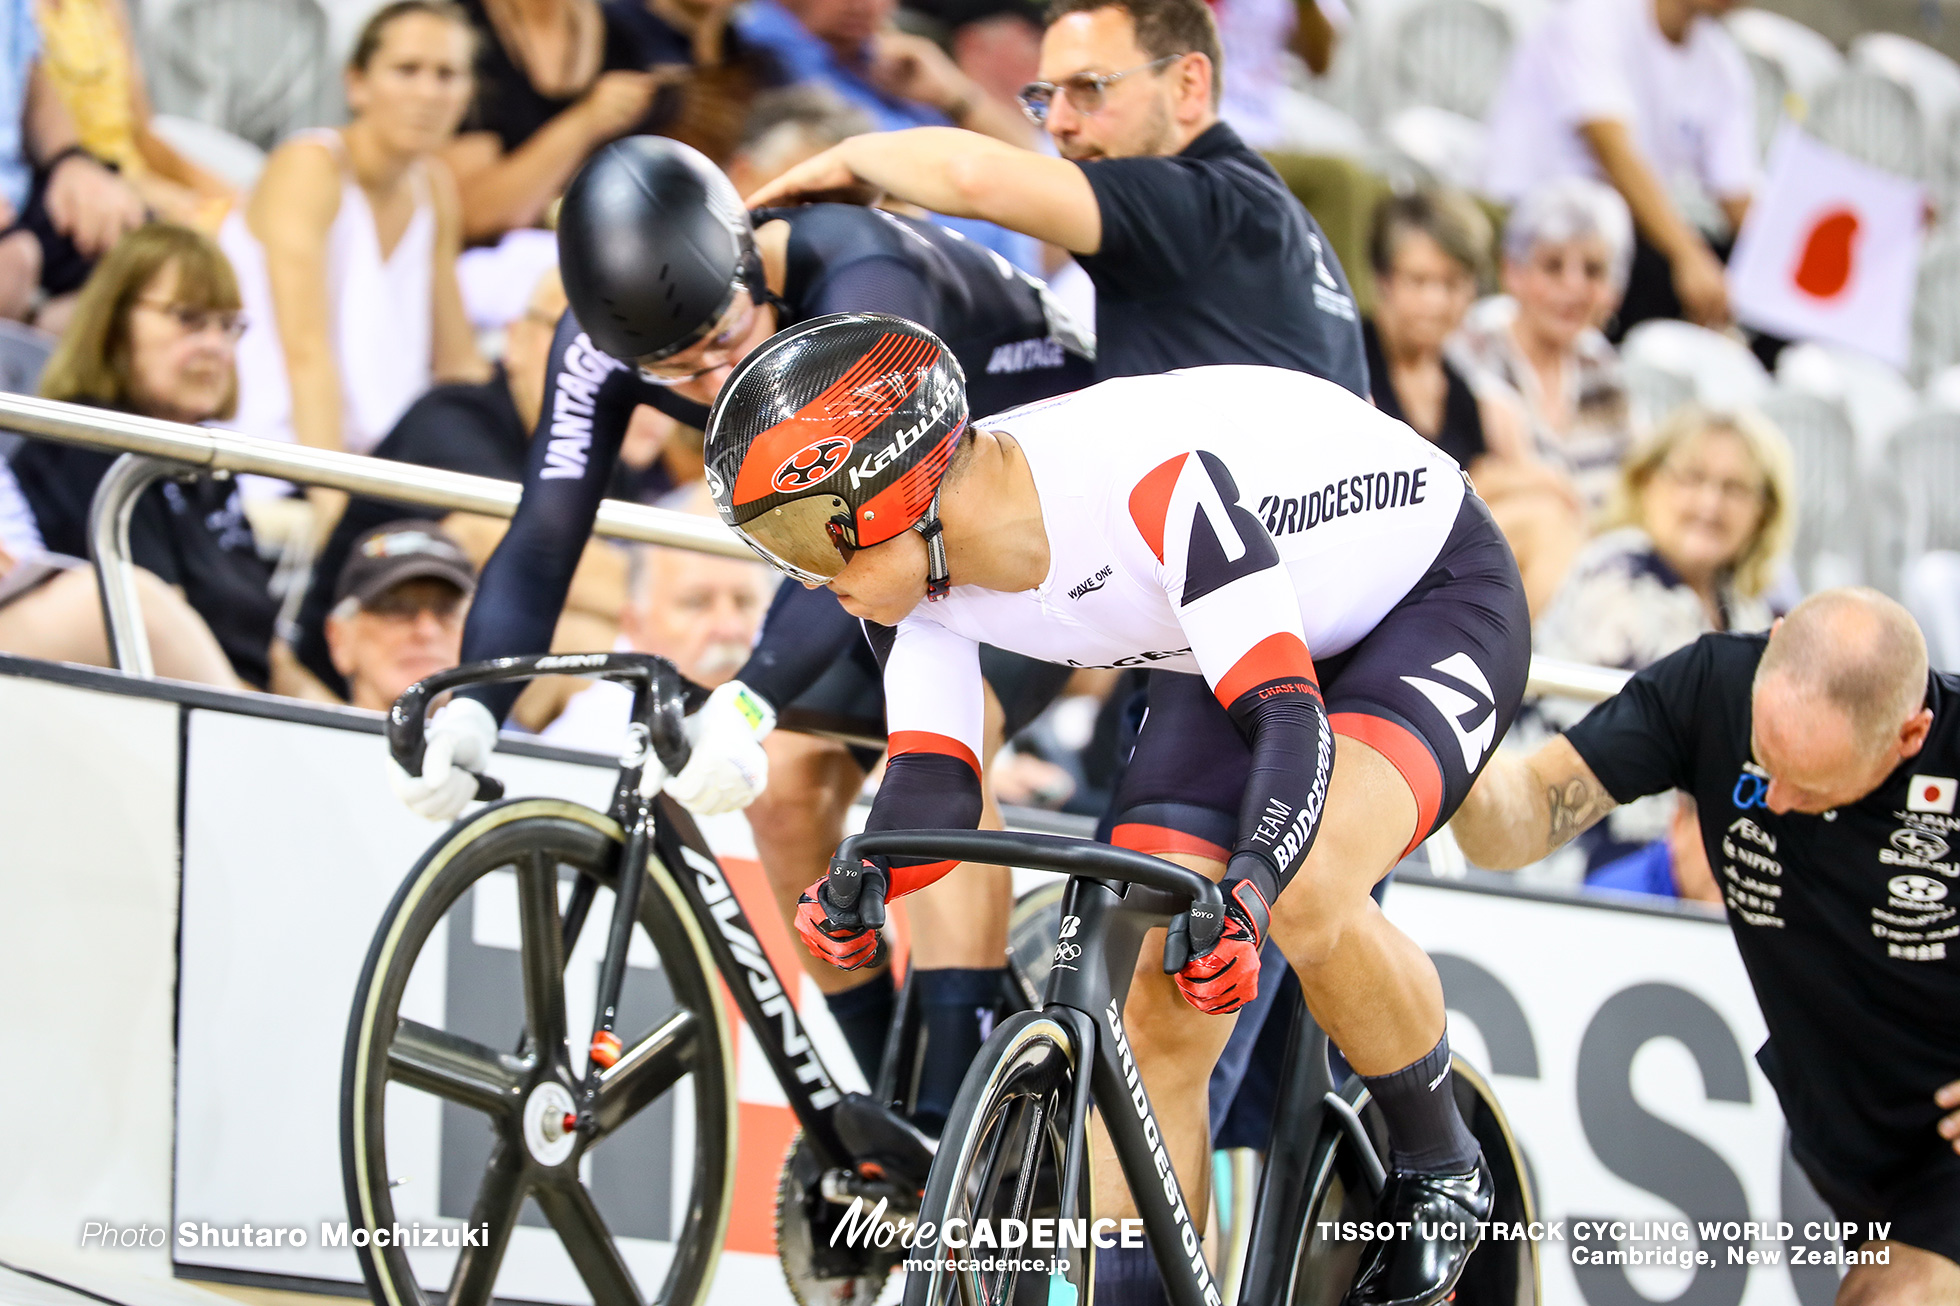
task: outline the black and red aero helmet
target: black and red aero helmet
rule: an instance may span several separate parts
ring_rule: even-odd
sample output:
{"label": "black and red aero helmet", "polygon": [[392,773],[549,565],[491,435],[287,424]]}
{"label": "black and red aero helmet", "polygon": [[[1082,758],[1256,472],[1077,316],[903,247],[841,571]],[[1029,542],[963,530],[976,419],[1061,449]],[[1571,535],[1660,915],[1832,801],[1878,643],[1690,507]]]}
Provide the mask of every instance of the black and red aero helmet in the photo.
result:
{"label": "black and red aero helmet", "polygon": [[711,413],[704,444],[706,478],[722,519],[771,565],[801,580],[819,583],[837,575],[855,550],[883,543],[913,528],[926,537],[929,553],[929,594],[943,594],[948,581],[937,513],[939,484],[969,419],[964,374],[954,355],[930,330],[903,318],[868,313],[826,315],[778,334],[747,356],[724,384]]}

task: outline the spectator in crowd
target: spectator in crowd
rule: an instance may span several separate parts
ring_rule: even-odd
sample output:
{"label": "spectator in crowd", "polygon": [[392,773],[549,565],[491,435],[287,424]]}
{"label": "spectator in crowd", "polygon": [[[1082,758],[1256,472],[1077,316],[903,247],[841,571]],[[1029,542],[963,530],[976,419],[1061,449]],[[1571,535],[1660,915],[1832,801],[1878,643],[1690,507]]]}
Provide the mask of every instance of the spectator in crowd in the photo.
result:
{"label": "spectator in crowd", "polygon": [[[627,8],[633,0],[603,6],[595,0],[460,0],[478,34],[474,98],[462,132],[445,153],[461,192],[465,237],[472,243],[489,241],[512,229],[541,224],[549,207],[593,150],[617,137],[666,126],[685,108],[662,113],[656,102],[666,88],[679,89],[690,79],[686,62],[655,65],[662,42],[676,51],[683,36],[693,60],[730,56],[721,32],[727,17],[727,0],[649,0],[649,14]],[[702,100],[714,100],[716,87],[703,85]],[[654,22],[669,29],[664,38],[653,29]]]}
{"label": "spectator in crowd", "polygon": [[[774,588],[775,576],[761,563],[650,545],[635,545],[631,551],[632,567],[628,601],[620,616],[620,648],[667,657],[689,680],[712,689],[734,678],[748,658]],[[625,747],[632,691],[613,682],[583,682],[585,686],[572,695],[561,714],[541,733],[546,742],[616,754]],[[698,485],[675,507],[704,516],[713,516],[712,501]]]}
{"label": "spectator in crowd", "polygon": [[[1534,629],[1534,648],[1545,656],[1637,671],[1710,632],[1753,632],[1769,628],[1773,614],[1764,599],[1794,535],[1795,485],[1792,454],[1779,430],[1750,413],[1718,414],[1690,405],[1678,411],[1638,448],[1623,468],[1606,531],[1582,551],[1553,604]],[[1576,841],[1595,868],[1662,835],[1669,815],[1665,799],[1647,799],[1622,808]],[[1560,729],[1582,716],[1584,706],[1547,699],[1534,714]]]}
{"label": "spectator in crowd", "polygon": [[1698,807],[1691,795],[1677,792],[1665,837],[1645,845],[1637,851],[1602,866],[1587,875],[1586,888],[1615,890],[1722,905],[1723,896],[1708,860],[1698,824]]}
{"label": "spectator in crowd", "polygon": [[872,130],[871,117],[818,84],[782,88],[757,97],[747,117],[740,141],[724,169],[739,193],[748,196],[792,167],[851,136]]}
{"label": "spectator in crowd", "polygon": [[770,51],[793,81],[821,84],[870,115],[879,130],[948,125],[961,126],[1016,145],[1032,144],[1030,128],[1013,106],[991,97],[930,39],[891,28],[896,0],[755,0],[737,22],[747,38]]}
{"label": "spectator in crowd", "polygon": [[1282,108],[1292,91],[1287,55],[1297,57],[1313,75],[1326,74],[1341,34],[1352,21],[1344,0],[1219,0],[1215,9],[1224,56],[1233,71],[1224,86],[1221,114],[1252,147],[1269,151],[1284,146],[1287,137]]}
{"label": "spectator in crowd", "polygon": [[1014,106],[1021,87],[1037,78],[1042,31],[1040,7],[1025,0],[964,0],[943,10],[943,16],[950,33],[947,46],[956,66],[985,93],[1001,104]]}
{"label": "spectator in crowd", "polygon": [[1386,200],[1376,209],[1369,250],[1377,288],[1376,313],[1363,327],[1371,389],[1376,406],[1434,442],[1468,472],[1516,553],[1532,612],[1539,612],[1554,592],[1585,536],[1576,495],[1565,476],[1535,457],[1520,403],[1510,389],[1480,373],[1477,387],[1445,356],[1444,344],[1461,323],[1488,268],[1492,232],[1480,209],[1465,196],[1447,191],[1423,190]]}
{"label": "spectator in crowd", "polygon": [[1450,345],[1467,374],[1482,371],[1502,381],[1523,398],[1540,457],[1570,475],[1589,519],[1603,511],[1632,438],[1629,404],[1617,353],[1597,327],[1609,316],[1625,283],[1632,238],[1626,207],[1609,187],[1574,177],[1535,190],[1508,216],[1503,239],[1503,285],[1507,294],[1478,303]]}
{"label": "spectator in crowd", "polygon": [[652,129],[693,146],[718,163],[727,159],[739,141],[747,117],[758,95],[783,85],[785,77],[773,55],[744,37],[730,21],[735,0],[604,0],[607,21],[623,29],[635,44],[640,68],[687,70],[685,80],[661,90],[653,107]]}
{"label": "spectator in crowd", "polygon": [[213,232],[236,199],[232,186],[182,156],[151,129],[151,110],[124,0],[35,0],[35,14],[44,51],[42,67],[76,126],[80,146],[95,158],[113,165],[157,217]]}
{"label": "spectator in crowd", "polygon": [[[529,443],[542,402],[546,366],[553,330],[567,303],[556,271],[539,280],[524,314],[507,328],[505,356],[488,381],[439,385],[415,401],[373,452],[374,456],[411,464],[513,481],[521,480]],[[344,700],[349,692],[325,635],[328,613],[339,600],[334,588],[356,540],[387,523],[419,518],[435,523],[480,567],[503,536],[504,520],[354,497],[324,544],[292,631],[274,649],[283,673],[297,672],[281,686],[309,697]],[[625,566],[614,547],[597,539],[587,546],[553,644],[560,649],[603,649],[612,645],[625,592]],[[540,692],[518,704],[518,721],[534,728],[549,716],[550,696]]]}
{"label": "spectator in crowd", "polygon": [[[70,325],[41,378],[42,396],[177,422],[198,423],[228,417],[235,406],[234,347],[243,327],[237,285],[230,266],[212,239],[189,228],[155,222],[126,235],[100,263],[82,290]],[[130,532],[131,558],[166,583],[177,587],[211,629],[238,676],[257,688],[268,684],[268,647],[277,606],[268,589],[270,569],[260,556],[235,485],[207,473],[162,482],[146,490],[135,505]],[[52,551],[81,557],[87,553],[89,507],[98,483],[116,458],[113,453],[30,439],[12,457],[13,470],[43,542]]]}
{"label": "spectator in crowd", "polygon": [[[472,33],[460,9],[442,0],[394,0],[370,17],[353,49],[344,78],[353,119],[343,128],[306,131],[273,152],[245,210],[227,223],[222,242],[239,270],[251,327],[240,348],[241,400],[237,426],[251,434],[322,448],[368,453],[431,381],[476,380],[485,372],[465,315],[455,273],[462,226],[453,179],[436,153],[450,140],[468,101]],[[315,490],[315,503],[336,512],[343,495]]]}
{"label": "spectator in crowd", "polygon": [[456,542],[427,522],[410,520],[386,524],[364,533],[354,544],[334,583],[335,604],[325,627],[335,666],[348,685],[347,702],[355,707],[384,712],[415,682],[458,664],[465,608],[475,586],[476,567]]}
{"label": "spectator in crowd", "polygon": [[1717,203],[1733,228],[1739,228],[1758,175],[1753,86],[1744,57],[1717,19],[1739,0],[1571,0],[1554,9],[1521,41],[1489,115],[1487,191],[1502,202],[1515,203],[1546,182],[1574,176],[1604,179],[1618,191],[1632,212],[1639,238],[1630,285],[1618,319],[1621,331],[1652,317],[1681,317],[1715,327],[1730,319],[1723,269],[1708,239],[1684,214],[1678,196],[1696,191]]}
{"label": "spectator in crowd", "polygon": [[[111,659],[94,568],[80,559],[45,553],[31,513],[7,465],[0,462],[0,652],[55,661],[107,667]],[[235,689],[241,685],[207,626],[178,592],[144,569],[135,568],[135,584],[155,670],[161,677]]]}
{"label": "spectator in crowd", "polygon": [[42,60],[40,42],[29,0],[7,0],[0,4],[0,317],[35,322],[58,333],[96,259],[145,219],[143,202],[132,188],[84,150],[76,126]]}

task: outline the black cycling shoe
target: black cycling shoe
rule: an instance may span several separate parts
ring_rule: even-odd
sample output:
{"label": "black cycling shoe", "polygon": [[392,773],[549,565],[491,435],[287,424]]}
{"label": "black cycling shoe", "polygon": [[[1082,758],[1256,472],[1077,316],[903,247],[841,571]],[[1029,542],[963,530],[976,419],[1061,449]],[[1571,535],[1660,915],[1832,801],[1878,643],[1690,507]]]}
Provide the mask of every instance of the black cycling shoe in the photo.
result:
{"label": "black cycling shoe", "polygon": [[1435,1306],[1451,1294],[1481,1236],[1479,1222],[1489,1219],[1494,1200],[1494,1179],[1481,1156],[1475,1169],[1459,1175],[1398,1171],[1389,1178],[1373,1218],[1376,1222],[1409,1223],[1408,1237],[1372,1241],[1364,1252],[1356,1280],[1347,1297],[1347,1306]]}
{"label": "black cycling shoe", "polygon": [[840,1139],[863,1167],[867,1162],[877,1168],[878,1176],[912,1192],[923,1192],[935,1149],[934,1142],[912,1124],[868,1094],[846,1093],[832,1115]]}

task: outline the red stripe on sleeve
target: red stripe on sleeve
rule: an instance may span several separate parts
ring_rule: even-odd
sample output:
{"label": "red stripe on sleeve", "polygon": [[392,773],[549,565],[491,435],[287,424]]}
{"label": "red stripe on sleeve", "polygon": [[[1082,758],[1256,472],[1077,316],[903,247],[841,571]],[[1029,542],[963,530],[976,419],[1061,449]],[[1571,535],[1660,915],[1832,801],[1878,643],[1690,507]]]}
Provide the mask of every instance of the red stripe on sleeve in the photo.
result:
{"label": "red stripe on sleeve", "polygon": [[1244,694],[1262,684],[1277,680],[1302,679],[1317,687],[1317,680],[1309,651],[1299,636],[1286,632],[1278,632],[1262,640],[1239,659],[1216,686],[1215,695],[1220,704],[1228,709]]}
{"label": "red stripe on sleeve", "polygon": [[973,751],[957,739],[934,732],[924,731],[899,731],[891,733],[888,740],[888,757],[895,758],[910,753],[932,753],[948,756],[963,762],[973,770],[976,776],[980,775],[981,767]]}
{"label": "red stripe on sleeve", "polygon": [[1160,563],[1163,561],[1165,524],[1172,492],[1188,454],[1181,454],[1147,473],[1132,490],[1128,500],[1129,512],[1142,537]]}

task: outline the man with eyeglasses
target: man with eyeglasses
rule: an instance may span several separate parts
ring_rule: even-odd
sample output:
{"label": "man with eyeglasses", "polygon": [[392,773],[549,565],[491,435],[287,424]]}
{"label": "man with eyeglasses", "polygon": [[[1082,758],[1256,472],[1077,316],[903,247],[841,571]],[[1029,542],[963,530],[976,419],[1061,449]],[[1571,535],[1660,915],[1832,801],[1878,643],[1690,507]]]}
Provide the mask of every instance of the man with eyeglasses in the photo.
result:
{"label": "man with eyeglasses", "polygon": [[1269,165],[1217,117],[1223,70],[1216,27],[1203,0],[1053,0],[1042,45],[1039,80],[1021,91],[1023,108],[1050,133],[1061,158],[1018,150],[974,133],[936,128],[854,137],[791,170],[750,198],[756,204],[779,204],[869,187],[942,214],[985,219],[1051,242],[1073,253],[1097,288],[1098,377],[1146,374],[1198,365],[1254,363],[1310,372],[1366,395],[1367,373],[1355,304],[1343,273],[1321,230]]}
{"label": "man with eyeglasses", "polygon": [[402,521],[379,526],[357,539],[335,582],[336,602],[325,629],[335,665],[347,681],[351,706],[385,712],[411,684],[457,663],[465,607],[475,586],[475,567],[459,545],[428,522]]}
{"label": "man with eyeglasses", "polygon": [[[748,214],[727,178],[699,153],[673,142],[638,136],[597,152],[566,191],[557,232],[569,306],[550,348],[544,395],[525,464],[523,497],[507,534],[485,566],[462,646],[466,661],[546,649],[635,408],[647,404],[698,430],[732,367],[775,332],[829,312],[873,310],[902,315],[936,330],[955,353],[980,407],[1004,410],[1090,384],[1094,343],[1036,283],[996,255],[933,224],[845,203]],[[669,793],[698,813],[749,810],[759,854],[789,918],[800,890],[827,865],[847,810],[879,752],[772,730],[777,713],[792,703],[882,735],[884,714],[878,667],[859,626],[829,594],[786,585],[777,594],[755,651],[734,681],[718,687],[696,718],[695,762],[667,784]],[[945,1116],[1007,980],[1004,953],[1009,897],[1005,870],[969,878],[914,914],[942,912],[943,931],[922,923],[918,994],[932,1048],[914,1119],[930,1130]],[[441,820],[455,816],[475,788],[458,767],[479,768],[515,695],[495,689],[461,698],[431,724],[433,765],[396,783],[411,808]],[[895,997],[887,972],[869,978],[810,968],[868,1078],[875,1078]],[[1068,669],[990,653],[988,672],[1004,735],[1036,716],[1066,681]],[[851,441],[813,425],[810,440],[770,474],[788,484],[846,474]]]}

